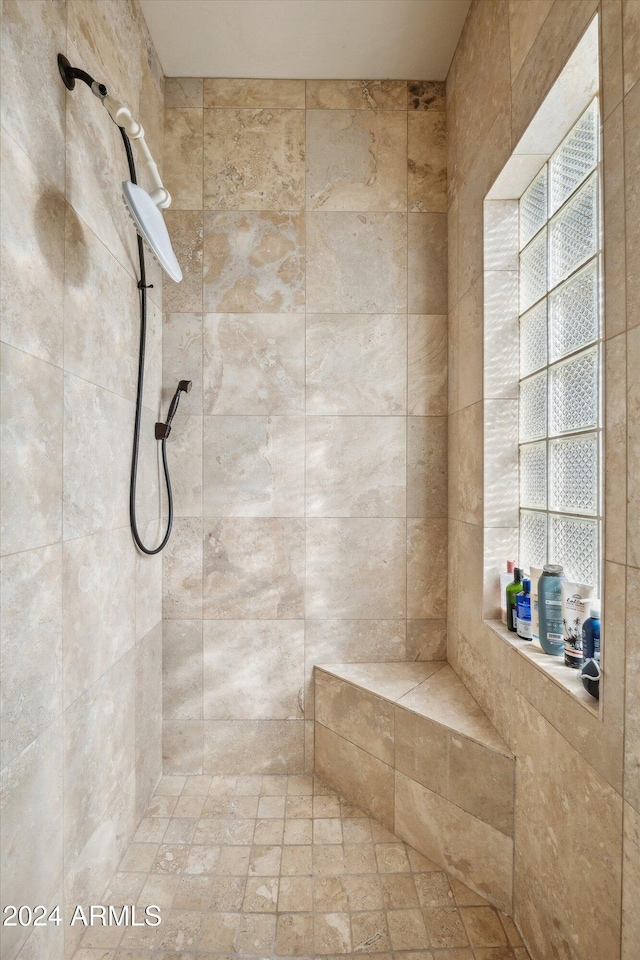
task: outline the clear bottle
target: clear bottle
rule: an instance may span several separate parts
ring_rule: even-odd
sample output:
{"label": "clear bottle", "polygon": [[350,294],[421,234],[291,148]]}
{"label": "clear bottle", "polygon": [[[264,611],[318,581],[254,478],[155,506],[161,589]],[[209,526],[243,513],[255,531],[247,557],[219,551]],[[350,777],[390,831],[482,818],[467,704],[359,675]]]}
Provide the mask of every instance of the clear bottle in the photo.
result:
{"label": "clear bottle", "polygon": [[522,591],[517,594],[516,602],[517,616],[517,634],[519,638],[526,640],[532,640],[532,622],[531,599],[530,593],[531,589],[531,580],[523,576],[522,585]]}
{"label": "clear bottle", "polygon": [[564,656],[564,631],[562,619],[562,601],[561,582],[565,579],[563,567],[559,565],[548,564],[543,567],[543,572],[538,582],[539,634],[540,645],[545,653],[555,656]]}
{"label": "clear bottle", "polygon": [[521,592],[522,576],[522,570],[517,567],[514,570],[514,580],[506,587],[507,615],[507,627],[510,632],[517,633],[517,618],[516,599],[519,592]]}

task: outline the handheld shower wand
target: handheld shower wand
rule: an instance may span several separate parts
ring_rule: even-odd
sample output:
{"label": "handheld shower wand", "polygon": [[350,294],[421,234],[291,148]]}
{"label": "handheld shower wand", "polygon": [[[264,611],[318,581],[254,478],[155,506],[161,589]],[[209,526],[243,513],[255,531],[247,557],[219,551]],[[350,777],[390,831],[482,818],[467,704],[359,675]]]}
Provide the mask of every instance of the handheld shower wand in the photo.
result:
{"label": "handheld shower wand", "polygon": [[[155,436],[160,442],[168,502],[168,516],[165,534],[157,547],[149,548],[144,545],[138,531],[136,513],[136,491],[143,395],[147,310],[147,289],[143,239],[166,272],[178,283],[182,278],[182,272],[175,256],[161,211],[170,205],[171,197],[163,185],[156,165],[146,144],[142,126],[134,120],[128,108],[109,95],[105,85],[97,82],[84,70],[72,67],[64,55],[58,54],[58,65],[61,76],[68,90],[74,90],[76,80],[82,80],[101,101],[120,130],[127,157],[130,180],[123,182],[123,198],[136,227],[137,233],[140,276],[138,287],[140,291],[140,338],[136,406],[130,487],[130,521],[133,538],[140,551],[148,555],[155,555],[162,551],[170,538],[173,521],[173,498],[167,456],[166,443],[182,392],[190,392],[192,381],[181,380],[169,407],[166,423],[156,423]],[[137,184],[136,170],[130,138],[136,140],[144,156],[144,165],[153,188],[150,195]]]}

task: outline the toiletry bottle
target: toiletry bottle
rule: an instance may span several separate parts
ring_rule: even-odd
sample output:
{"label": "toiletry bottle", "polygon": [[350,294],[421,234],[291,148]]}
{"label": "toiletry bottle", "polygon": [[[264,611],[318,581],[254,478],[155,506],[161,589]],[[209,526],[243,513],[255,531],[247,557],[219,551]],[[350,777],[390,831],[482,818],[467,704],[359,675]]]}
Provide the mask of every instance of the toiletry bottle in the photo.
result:
{"label": "toiletry bottle", "polygon": [[522,591],[517,594],[516,602],[517,610],[517,634],[519,638],[527,640],[532,640],[531,599],[530,592],[531,586],[531,582],[529,578],[523,577],[522,584]]}
{"label": "toiletry bottle", "polygon": [[583,658],[582,645],[583,625],[590,615],[590,610],[593,593],[593,586],[566,580],[561,583],[562,601],[562,617],[564,640],[564,658],[566,666],[577,669],[581,666]]}
{"label": "toiletry bottle", "polygon": [[531,620],[532,640],[539,643],[539,617],[538,594],[538,585],[539,579],[542,573],[542,568],[532,566],[530,569],[531,591]]}
{"label": "toiletry bottle", "polygon": [[539,637],[540,645],[545,653],[555,656],[564,656],[564,636],[562,618],[562,606],[561,583],[565,579],[563,566],[548,564],[543,567],[543,572],[538,581]]}
{"label": "toiletry bottle", "polygon": [[515,561],[507,561],[507,572],[500,573],[500,591],[501,619],[503,624],[507,626],[507,614],[506,591],[507,586],[513,581],[513,574],[515,567]]}
{"label": "toiletry bottle", "polygon": [[514,580],[506,587],[507,611],[507,626],[509,631],[513,632],[517,632],[517,617],[516,600],[517,594],[522,590],[522,570],[517,567],[514,570]]}
{"label": "toiletry bottle", "polygon": [[582,648],[583,660],[586,661],[591,659],[600,660],[601,613],[601,607],[599,599],[594,598],[591,602],[590,616],[584,623],[582,627]]}

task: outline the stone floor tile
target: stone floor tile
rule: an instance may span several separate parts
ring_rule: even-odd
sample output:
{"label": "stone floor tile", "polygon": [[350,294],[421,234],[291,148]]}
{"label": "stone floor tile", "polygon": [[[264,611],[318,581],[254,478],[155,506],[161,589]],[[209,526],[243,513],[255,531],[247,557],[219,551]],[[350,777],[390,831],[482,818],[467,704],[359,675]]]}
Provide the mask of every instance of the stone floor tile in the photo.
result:
{"label": "stone floor tile", "polygon": [[422,914],[418,909],[405,909],[403,910],[389,910],[386,914],[390,937],[393,950],[417,950],[429,948],[429,941]]}
{"label": "stone floor tile", "polygon": [[432,947],[436,948],[448,948],[467,946],[469,942],[459,911],[455,908],[434,908],[424,910],[424,917]]}
{"label": "stone floor tile", "polygon": [[307,913],[313,911],[313,878],[304,876],[283,877],[280,880],[278,903],[278,911],[282,913],[291,912],[302,912]]}

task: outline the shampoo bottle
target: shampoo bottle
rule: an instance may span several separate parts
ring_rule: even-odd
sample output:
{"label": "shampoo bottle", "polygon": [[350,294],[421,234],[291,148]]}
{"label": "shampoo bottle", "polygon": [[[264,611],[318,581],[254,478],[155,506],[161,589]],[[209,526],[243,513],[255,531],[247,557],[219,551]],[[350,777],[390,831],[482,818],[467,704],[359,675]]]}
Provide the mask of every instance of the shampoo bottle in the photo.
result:
{"label": "shampoo bottle", "polygon": [[517,633],[517,614],[516,599],[518,594],[522,589],[522,570],[516,566],[514,573],[514,580],[506,587],[507,613],[507,626],[509,631]]}
{"label": "shampoo bottle", "polygon": [[522,591],[518,593],[516,601],[517,609],[517,634],[519,638],[527,640],[532,640],[531,601],[530,593],[531,583],[530,579],[525,577],[522,581]]}
{"label": "shampoo bottle", "polygon": [[539,616],[538,593],[538,585],[539,579],[542,573],[542,568],[534,567],[530,567],[531,591],[531,620],[532,640],[539,643]]}
{"label": "shampoo bottle", "polygon": [[564,639],[564,647],[565,665],[577,669],[581,666],[583,658],[582,646],[583,626],[589,617],[593,590],[593,586],[565,581],[561,584],[562,594],[562,612]]}
{"label": "shampoo bottle", "polygon": [[562,596],[561,583],[565,579],[563,567],[559,565],[546,564],[538,582],[539,636],[540,645],[545,653],[555,656],[564,656],[564,635],[562,617]]}
{"label": "shampoo bottle", "polygon": [[585,621],[582,627],[582,652],[584,661],[591,659],[600,660],[601,612],[600,600],[594,598],[591,602],[590,614],[589,618]]}

